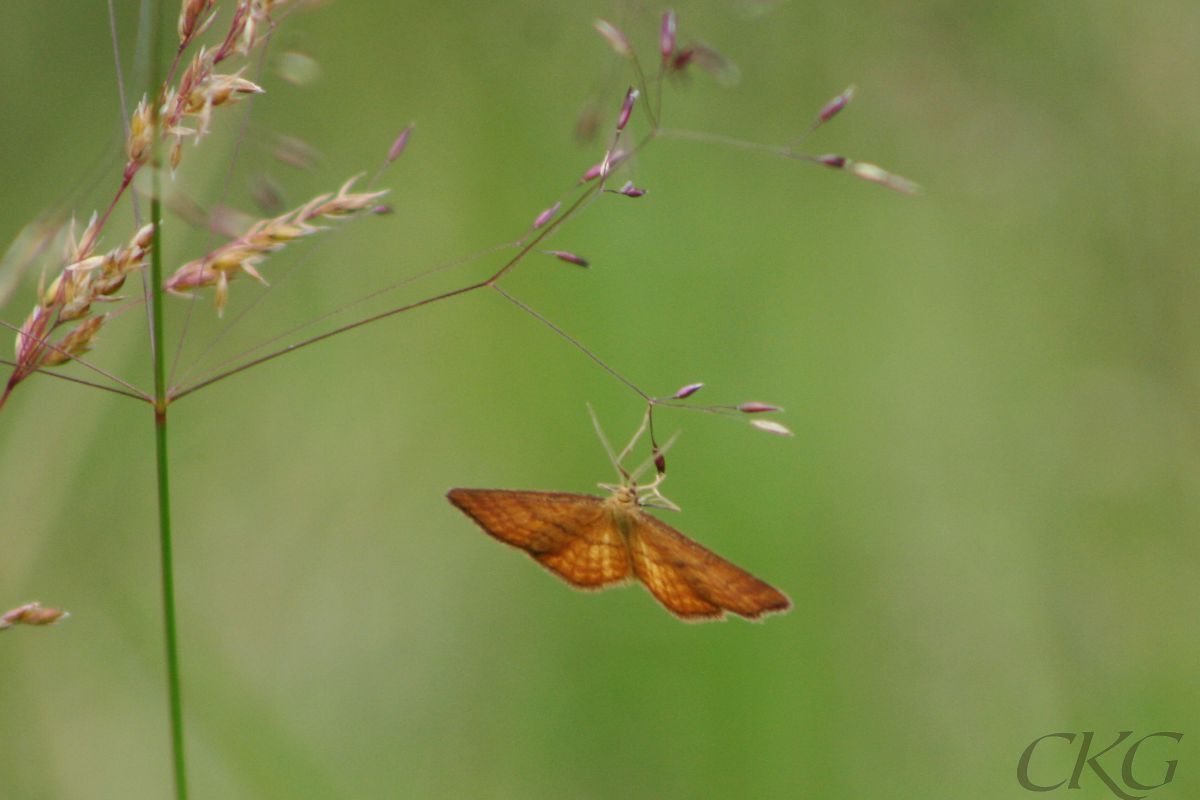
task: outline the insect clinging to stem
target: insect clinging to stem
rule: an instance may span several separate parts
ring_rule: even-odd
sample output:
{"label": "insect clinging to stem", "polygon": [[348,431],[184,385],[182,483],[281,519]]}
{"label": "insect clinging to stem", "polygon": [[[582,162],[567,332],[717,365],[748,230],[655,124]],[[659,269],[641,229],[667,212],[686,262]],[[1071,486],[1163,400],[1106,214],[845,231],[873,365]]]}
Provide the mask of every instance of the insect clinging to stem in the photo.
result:
{"label": "insect clinging to stem", "polygon": [[[658,491],[665,471],[648,484],[638,485],[637,479],[653,462],[653,458],[630,474],[621,464],[648,426],[649,414],[620,454],[614,454],[593,413],[596,430],[621,479],[619,484],[599,484],[610,493],[608,497],[558,492],[454,488],[446,497],[494,538],[520,549],[576,589],[597,590],[637,579],[670,612],[686,622],[722,619],[727,611],[752,620],[792,607],[787,595],[709,550],[642,509],[649,508],[680,509]],[[673,442],[673,437],[662,449],[655,448],[654,457],[660,457]]]}

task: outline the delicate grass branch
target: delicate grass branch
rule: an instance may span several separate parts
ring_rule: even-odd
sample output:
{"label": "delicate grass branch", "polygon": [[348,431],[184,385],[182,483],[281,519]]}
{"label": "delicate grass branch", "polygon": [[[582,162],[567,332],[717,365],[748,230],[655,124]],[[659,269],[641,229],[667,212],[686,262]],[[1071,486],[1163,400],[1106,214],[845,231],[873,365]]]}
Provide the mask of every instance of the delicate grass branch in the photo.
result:
{"label": "delicate grass branch", "polygon": [[[149,403],[153,403],[153,398],[148,394],[106,385],[58,372],[39,369],[29,376],[40,375],[81,385]],[[0,364],[16,367],[17,363],[7,359],[0,359]]]}
{"label": "delicate grass branch", "polygon": [[77,363],[101,376],[122,386],[127,391],[122,391],[76,378],[72,379],[52,372],[42,367],[5,359],[0,362],[15,367],[4,394],[5,400],[19,382],[34,374],[46,374],[69,379],[81,384],[92,385],[148,401],[152,400],[151,395],[129,382],[91,363],[69,348],[34,335],[6,321],[0,320],[0,326],[16,332],[23,340],[27,339],[36,347],[51,353],[59,364],[70,361]]}
{"label": "delicate grass branch", "polygon": [[444,300],[462,295],[489,285],[486,280],[436,295],[355,321],[239,365],[179,390],[170,397],[171,401],[177,400],[215,383],[251,368],[341,334],[390,317]]}
{"label": "delicate grass branch", "polygon": [[[367,294],[339,307],[275,335],[240,353],[214,365],[213,369],[217,370],[247,358],[253,353],[345,312],[373,299],[387,294],[418,281],[477,260],[485,256],[507,249],[521,246],[521,241],[494,245],[481,251],[426,269]],[[266,291],[256,295],[249,305],[232,318],[229,325],[222,329],[198,357],[193,368],[202,362],[206,354],[229,333],[233,326],[237,323],[283,281],[278,278]],[[190,376],[190,371],[181,376],[179,383],[184,384]],[[287,278],[292,273],[284,273],[283,278]]]}
{"label": "delicate grass branch", "polygon": [[816,155],[795,150],[793,146],[770,145],[707,132],[663,128],[656,131],[657,135],[668,138],[714,144],[751,152],[758,152],[779,157],[804,161],[847,172],[857,178],[906,194],[917,194],[922,190],[918,184],[902,176],[889,172],[874,164],[832,154]]}
{"label": "delicate grass branch", "polygon": [[642,398],[648,402],[652,401],[651,396],[603,360],[583,344],[547,318],[497,285],[491,284],[492,288],[508,301],[543,324],[572,345],[607,372]]}

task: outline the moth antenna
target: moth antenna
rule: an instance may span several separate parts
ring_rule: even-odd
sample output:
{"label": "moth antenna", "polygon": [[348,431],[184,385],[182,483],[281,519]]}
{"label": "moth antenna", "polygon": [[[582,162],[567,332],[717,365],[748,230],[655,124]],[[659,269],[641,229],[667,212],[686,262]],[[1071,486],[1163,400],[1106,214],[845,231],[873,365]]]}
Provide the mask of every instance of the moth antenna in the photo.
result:
{"label": "moth antenna", "polygon": [[[648,427],[650,419],[650,410],[649,406],[640,425],[630,440],[617,457],[618,464],[622,462],[632,451],[641,437],[646,431]],[[621,473],[628,478],[628,473],[622,468]]]}
{"label": "moth antenna", "polygon": [[590,403],[587,403],[587,408],[596,433],[611,463],[623,480],[628,480],[629,476],[627,472],[621,465],[621,459],[615,455],[611,445],[604,432],[601,424],[596,413]]}

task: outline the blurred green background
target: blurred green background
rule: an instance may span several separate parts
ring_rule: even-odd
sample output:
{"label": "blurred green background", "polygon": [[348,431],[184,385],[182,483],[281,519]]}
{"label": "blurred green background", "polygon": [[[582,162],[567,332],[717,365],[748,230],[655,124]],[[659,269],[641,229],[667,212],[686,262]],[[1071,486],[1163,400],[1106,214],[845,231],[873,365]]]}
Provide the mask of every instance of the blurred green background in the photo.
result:
{"label": "blurred green background", "polygon": [[[685,509],[671,524],[790,593],[795,611],[762,623],[679,624],[639,588],[578,594],[484,534],[442,499],[452,485],[585,491],[613,476],[585,414],[590,401],[615,439],[628,435],[641,414],[638,398],[544,327],[495,296],[479,293],[379,323],[223,382],[172,407],[176,550],[191,781],[195,797],[655,797],[1022,798],[1015,765],[1028,743],[1045,733],[1094,731],[1101,748],[1122,731],[1184,733],[1143,747],[1135,774],[1153,784],[1173,757],[1179,771],[1153,798],[1200,797],[1198,646],[1200,185],[1200,5],[1178,3],[677,3],[681,40],[703,39],[740,65],[741,83],[723,88],[701,73],[665,96],[667,125],[781,144],[801,133],[825,100],[855,82],[859,99],[811,141],[811,150],[863,157],[921,182],[926,193],[912,199],[820,167],[690,142],[656,141],[629,169],[646,198],[603,197],[551,240],[592,260],[591,271],[532,257],[504,285],[654,394],[703,379],[702,402],[771,401],[787,407],[788,441],[706,414],[663,413],[661,430],[681,430],[665,492]],[[215,118],[213,137],[188,151],[174,186],[199,201],[252,209],[249,185],[267,170],[293,206],[378,163],[401,126],[418,122],[408,152],[384,177],[396,215],[357,221],[295,247],[262,267],[274,288],[209,352],[210,342],[264,291],[241,280],[221,324],[206,297],[193,312],[179,368],[197,375],[276,334],[437,264],[517,237],[603,150],[572,137],[579,111],[594,97],[608,127],[630,77],[589,25],[596,15],[616,19],[652,62],[660,7],[532,0],[519,3],[331,3],[289,17],[251,70],[269,92]],[[144,405],[39,376],[22,385],[0,416],[0,608],[37,599],[73,612],[65,625],[0,634],[0,798],[164,798],[170,783],[154,516],[151,413]],[[118,98],[103,3],[7,3],[0,7],[1,239],[66,198],[82,217],[108,201],[120,175]],[[95,361],[148,388],[144,319],[136,308],[107,328]],[[322,328],[482,277],[500,261],[497,253],[348,310]],[[214,241],[172,215],[165,230],[169,265],[195,258]],[[1052,740],[1035,756],[1033,778],[1047,785],[1069,777],[1077,751]],[[277,133],[304,139],[323,156],[311,173],[272,160]],[[282,81],[272,66],[288,50],[316,58],[321,78],[301,88]],[[2,316],[18,325],[33,301],[38,267],[23,279]],[[118,16],[123,60],[134,60],[136,15],[131,3]],[[1091,770],[1071,797],[1113,796]],[[125,206],[103,241],[113,248],[132,230]],[[173,299],[169,321],[177,338],[189,304]],[[1123,747],[1101,759],[1118,776]]]}

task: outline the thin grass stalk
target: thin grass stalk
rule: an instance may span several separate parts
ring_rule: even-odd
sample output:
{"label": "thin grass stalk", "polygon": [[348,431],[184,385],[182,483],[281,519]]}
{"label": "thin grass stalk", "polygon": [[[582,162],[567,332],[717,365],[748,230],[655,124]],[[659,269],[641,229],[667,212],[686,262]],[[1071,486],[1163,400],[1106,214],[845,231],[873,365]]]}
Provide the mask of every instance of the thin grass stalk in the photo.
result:
{"label": "thin grass stalk", "polygon": [[[167,681],[175,791],[177,800],[187,800],[185,744],[184,740],[180,665],[174,583],[174,571],[169,480],[168,435],[167,412],[169,401],[167,390],[163,328],[163,303],[161,255],[154,253],[151,262],[152,347],[154,362],[154,412],[156,468],[159,517],[160,563]],[[154,195],[150,202],[152,219],[161,219],[161,203],[158,190],[158,171],[154,170]],[[160,247],[160,229],[156,224],[154,234],[154,248]]]}
{"label": "thin grass stalk", "polygon": [[[169,469],[167,412],[170,400],[167,389],[164,332],[162,241],[160,222],[162,218],[161,187],[159,114],[156,114],[151,177],[150,215],[153,225],[150,281],[148,289],[151,320],[150,331],[154,378],[154,411],[156,478],[159,518],[160,563],[167,687],[175,796],[177,800],[184,800],[188,797],[177,617],[175,598]],[[156,99],[162,78],[162,43],[163,36],[162,3],[151,0],[148,17],[150,68],[148,97]]]}

